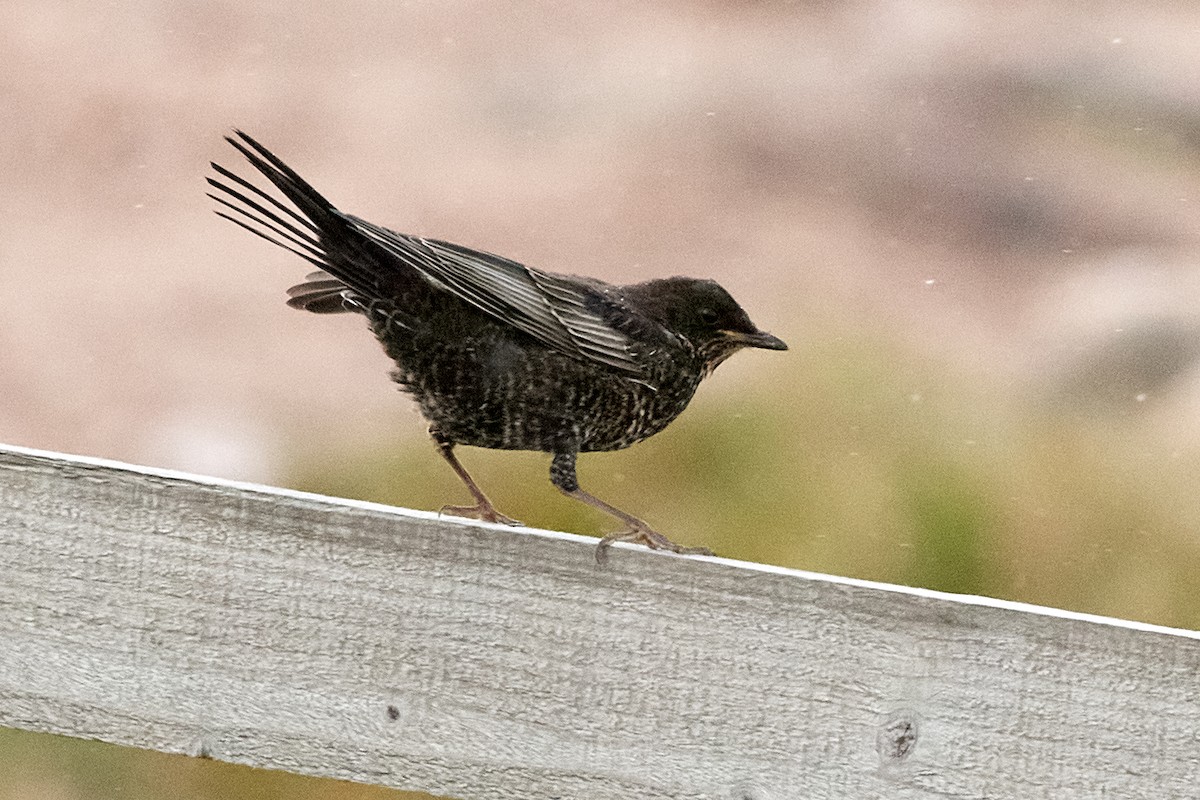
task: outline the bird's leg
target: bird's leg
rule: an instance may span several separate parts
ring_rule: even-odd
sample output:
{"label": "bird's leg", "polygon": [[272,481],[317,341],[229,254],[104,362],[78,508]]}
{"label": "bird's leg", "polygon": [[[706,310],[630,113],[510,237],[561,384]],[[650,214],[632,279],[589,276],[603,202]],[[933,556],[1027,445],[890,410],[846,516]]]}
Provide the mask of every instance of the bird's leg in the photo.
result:
{"label": "bird's leg", "polygon": [[432,427],[430,432],[440,453],[463,482],[476,500],[476,506],[458,506],[446,505],[441,508],[439,513],[448,513],[453,515],[508,525],[520,525],[520,522],[498,512],[491,502],[474,481],[453,453],[454,443],[444,440]]}
{"label": "bird's leg", "polygon": [[607,558],[607,551],[611,544],[618,541],[639,542],[654,550],[665,550],[684,555],[714,555],[710,549],[703,547],[686,547],[675,543],[653,529],[644,521],[618,509],[581,489],[577,481],[575,452],[559,452],[554,455],[551,466],[551,482],[565,495],[581,501],[622,521],[626,527],[620,531],[607,535],[601,539],[595,553],[597,563],[604,564]]}

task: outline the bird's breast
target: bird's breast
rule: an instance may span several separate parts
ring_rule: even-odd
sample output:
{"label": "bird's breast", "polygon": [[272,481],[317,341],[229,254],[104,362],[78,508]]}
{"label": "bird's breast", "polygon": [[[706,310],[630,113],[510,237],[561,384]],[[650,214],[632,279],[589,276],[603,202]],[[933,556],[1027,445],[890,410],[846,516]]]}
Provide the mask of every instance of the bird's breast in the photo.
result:
{"label": "bird's breast", "polygon": [[666,353],[648,354],[646,376],[634,377],[605,365],[576,358],[539,345],[498,325],[462,331],[460,336],[422,335],[422,331],[376,324],[376,334],[397,365],[392,377],[417,401],[424,416],[439,428],[440,434],[457,443],[489,448],[559,452],[564,450],[597,451],[622,449],[661,431],[686,408],[703,374],[702,366]]}

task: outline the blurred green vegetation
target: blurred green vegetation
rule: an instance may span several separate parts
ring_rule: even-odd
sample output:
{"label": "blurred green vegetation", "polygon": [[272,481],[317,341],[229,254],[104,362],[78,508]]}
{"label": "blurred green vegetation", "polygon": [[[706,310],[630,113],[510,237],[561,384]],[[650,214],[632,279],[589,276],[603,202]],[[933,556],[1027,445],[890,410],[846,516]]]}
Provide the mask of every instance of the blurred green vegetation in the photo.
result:
{"label": "blurred green vegetation", "polygon": [[7,800],[176,800],[363,800],[421,800],[431,795],[397,791],[341,781],[305,777],[283,772],[258,769],[187,756],[172,755],[97,742],[0,728],[0,798]]}
{"label": "blurred green vegetation", "polygon": [[[1200,504],[1193,489],[1200,477],[1200,452],[1182,448],[1149,401],[1116,408],[1044,399],[1044,386],[998,383],[995,373],[972,374],[868,332],[791,333],[792,352],[739,354],[702,387],[690,409],[664,433],[625,451],[581,455],[580,481],[589,491],[646,520],[682,543],[708,545],[724,556],[874,580],[1004,598],[1181,627],[1200,627],[1200,551],[1192,533],[1200,522]],[[423,424],[413,414],[398,420],[395,441],[314,445],[298,453],[291,486],[306,490],[430,510],[470,499],[458,480],[420,435]],[[609,518],[558,494],[548,482],[546,454],[460,449],[460,458],[501,510],[534,526],[600,535],[614,527]]]}

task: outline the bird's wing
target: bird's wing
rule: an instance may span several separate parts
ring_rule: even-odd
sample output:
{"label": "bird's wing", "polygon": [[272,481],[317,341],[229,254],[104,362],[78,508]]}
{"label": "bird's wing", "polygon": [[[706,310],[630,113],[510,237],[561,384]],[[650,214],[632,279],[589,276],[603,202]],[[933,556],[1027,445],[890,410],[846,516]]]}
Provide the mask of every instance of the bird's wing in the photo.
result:
{"label": "bird's wing", "polygon": [[644,372],[631,353],[630,338],[606,322],[577,280],[540,271],[502,257],[447,242],[401,234],[352,216],[345,215],[363,234],[422,275],[434,285],[502,321],[565,353],[597,362],[639,376]]}

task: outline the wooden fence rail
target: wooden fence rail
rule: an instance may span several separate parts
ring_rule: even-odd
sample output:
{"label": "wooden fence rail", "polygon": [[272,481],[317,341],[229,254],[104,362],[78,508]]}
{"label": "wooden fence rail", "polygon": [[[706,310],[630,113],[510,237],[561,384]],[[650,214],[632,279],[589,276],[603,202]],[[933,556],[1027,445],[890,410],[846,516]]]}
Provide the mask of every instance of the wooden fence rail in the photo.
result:
{"label": "wooden fence rail", "polygon": [[833,798],[1200,798],[1200,643],[1196,634],[1015,604],[835,578],[719,559],[678,558],[620,546],[602,568],[592,561],[593,538],[480,525],[423,513],[11,447],[0,448],[0,725],[465,798],[715,798],[741,800]]}

